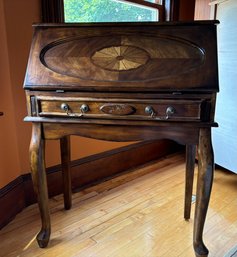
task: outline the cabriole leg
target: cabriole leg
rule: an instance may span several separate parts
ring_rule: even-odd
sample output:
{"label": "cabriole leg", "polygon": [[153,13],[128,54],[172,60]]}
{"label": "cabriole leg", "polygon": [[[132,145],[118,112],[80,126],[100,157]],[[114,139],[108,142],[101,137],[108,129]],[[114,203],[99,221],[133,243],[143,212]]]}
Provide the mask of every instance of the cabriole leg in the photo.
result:
{"label": "cabriole leg", "polygon": [[210,197],[213,179],[214,161],[212,145],[211,140],[211,128],[201,128],[199,136],[198,157],[198,171],[197,192],[196,207],[195,211],[194,230],[194,241],[193,239],[194,249],[197,257],[204,257],[208,256],[208,250],[203,242],[203,230]]}
{"label": "cabriole leg", "polygon": [[40,123],[33,123],[32,132],[32,136],[30,146],[30,159],[31,171],[34,189],[37,196],[40,213],[42,225],[41,229],[37,236],[37,240],[40,247],[43,248],[47,246],[49,241],[51,228],[50,221],[50,217],[48,203],[48,193],[46,176],[45,167],[45,159],[44,157],[45,153],[45,149],[44,140],[42,137],[42,127]]}
{"label": "cabriole leg", "polygon": [[70,136],[67,136],[60,139],[61,157],[62,169],[63,183],[64,203],[64,207],[67,211],[68,210],[71,208],[72,202],[71,184],[71,180],[70,161]]}
{"label": "cabriole leg", "polygon": [[195,162],[196,146],[194,145],[186,145],[186,170],[185,189],[185,196],[184,213],[184,217],[186,220],[190,219],[191,207],[192,200],[193,182],[194,174]]}

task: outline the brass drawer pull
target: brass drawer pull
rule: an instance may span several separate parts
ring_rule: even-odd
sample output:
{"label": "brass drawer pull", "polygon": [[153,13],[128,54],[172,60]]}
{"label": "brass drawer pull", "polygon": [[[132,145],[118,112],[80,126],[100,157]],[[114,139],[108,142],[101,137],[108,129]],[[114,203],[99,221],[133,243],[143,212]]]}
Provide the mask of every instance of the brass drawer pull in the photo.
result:
{"label": "brass drawer pull", "polygon": [[153,119],[154,117],[155,119],[156,113],[153,107],[151,106],[146,106],[145,109],[145,113],[150,114],[150,115]]}
{"label": "brass drawer pull", "polygon": [[166,112],[166,116],[164,117],[158,117],[156,116],[157,114],[153,107],[151,106],[146,106],[145,109],[145,113],[150,114],[151,118],[152,118],[156,120],[168,120],[175,112],[175,108],[171,106],[167,107]]}
{"label": "brass drawer pull", "polygon": [[82,104],[80,108],[81,113],[80,114],[72,113],[72,112],[69,105],[66,103],[62,103],[60,107],[61,109],[61,110],[65,111],[68,116],[73,117],[82,117],[83,115],[84,114],[89,111],[89,106],[86,104]]}
{"label": "brass drawer pull", "polygon": [[171,106],[169,106],[166,110],[166,116],[165,118],[167,121],[170,117],[171,116],[175,113],[175,108]]}
{"label": "brass drawer pull", "polygon": [[67,113],[67,115],[70,109],[68,104],[64,103],[62,103],[61,106],[61,110],[65,111]]}
{"label": "brass drawer pull", "polygon": [[82,104],[80,108],[82,114],[88,112],[89,110],[89,106],[86,104]]}

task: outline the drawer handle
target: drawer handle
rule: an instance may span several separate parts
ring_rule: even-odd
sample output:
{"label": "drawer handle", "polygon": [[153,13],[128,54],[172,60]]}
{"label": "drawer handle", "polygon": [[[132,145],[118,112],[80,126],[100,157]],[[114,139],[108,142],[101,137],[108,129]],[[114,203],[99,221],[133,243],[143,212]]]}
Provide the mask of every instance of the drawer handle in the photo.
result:
{"label": "drawer handle", "polygon": [[168,107],[167,107],[166,111],[166,115],[165,119],[168,120],[170,117],[171,116],[175,113],[175,108],[171,106],[170,106]]}
{"label": "drawer handle", "polygon": [[151,106],[146,106],[145,109],[145,113],[150,114],[151,118],[152,118],[156,120],[168,120],[175,112],[175,108],[171,106],[167,107],[166,112],[166,116],[164,117],[158,117],[156,116],[157,114],[153,107]]}
{"label": "drawer handle", "polygon": [[89,110],[89,106],[86,104],[82,104],[80,108],[82,114],[88,112]]}
{"label": "drawer handle", "polygon": [[145,109],[145,113],[150,114],[150,115],[153,119],[154,117],[155,119],[156,113],[153,107],[151,106],[146,106]]}
{"label": "drawer handle", "polygon": [[62,103],[61,106],[61,110],[65,111],[68,116],[73,117],[82,117],[84,113],[88,112],[89,110],[89,106],[86,104],[82,104],[80,108],[81,113],[79,114],[72,113],[72,112],[68,104],[64,103]]}
{"label": "drawer handle", "polygon": [[70,109],[68,104],[64,103],[62,103],[61,106],[61,110],[65,111],[67,114],[68,116],[69,114]]}

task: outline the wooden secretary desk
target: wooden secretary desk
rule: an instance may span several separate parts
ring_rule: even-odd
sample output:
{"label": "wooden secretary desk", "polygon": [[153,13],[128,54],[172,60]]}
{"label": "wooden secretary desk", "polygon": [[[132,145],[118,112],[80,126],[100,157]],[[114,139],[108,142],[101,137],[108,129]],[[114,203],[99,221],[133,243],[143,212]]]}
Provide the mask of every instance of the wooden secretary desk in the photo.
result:
{"label": "wooden secretary desk", "polygon": [[37,237],[39,247],[47,247],[51,231],[48,203],[48,196],[44,157],[44,140],[60,139],[62,162],[65,209],[70,209],[71,205],[70,172],[70,154],[69,135],[78,135],[98,139],[117,141],[136,141],[168,138],[187,146],[186,185],[184,219],[190,219],[190,210],[194,164],[194,149],[198,144],[199,165],[196,208],[194,226],[194,249],[197,256],[208,256],[208,251],[203,242],[202,236],[205,219],[209,201],[213,177],[213,154],[211,142],[211,127],[218,126],[214,121],[215,100],[218,86],[216,36],[216,21],[198,21],[200,22],[151,23],[43,24],[34,24],[34,33],[24,85],[27,101],[28,116],[24,120],[32,123],[33,129],[30,147],[30,159],[34,189],[37,194],[42,223],[42,227]]}

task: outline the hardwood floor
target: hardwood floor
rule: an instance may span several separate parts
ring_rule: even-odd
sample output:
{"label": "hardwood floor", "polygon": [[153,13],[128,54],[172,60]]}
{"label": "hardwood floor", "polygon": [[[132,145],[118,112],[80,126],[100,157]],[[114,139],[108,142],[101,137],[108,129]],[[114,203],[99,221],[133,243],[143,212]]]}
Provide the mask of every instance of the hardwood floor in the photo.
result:
{"label": "hardwood floor", "polygon": [[[63,209],[62,195],[50,199],[52,230],[51,240],[48,247],[44,249],[38,248],[35,237],[40,227],[40,222],[37,204],[30,206],[21,213],[8,225],[0,231],[0,256],[50,256],[64,257],[71,256],[90,257],[157,257],[161,256],[170,257],[193,257],[192,239],[194,208],[194,203],[192,209],[191,220],[188,222],[183,219],[184,171],[184,154],[175,154],[142,168],[133,171],[98,185],[73,194],[73,205],[71,210],[67,211]],[[237,242],[237,175],[217,168],[215,174],[213,190],[204,233],[204,239],[210,251],[209,257],[223,257]]]}

